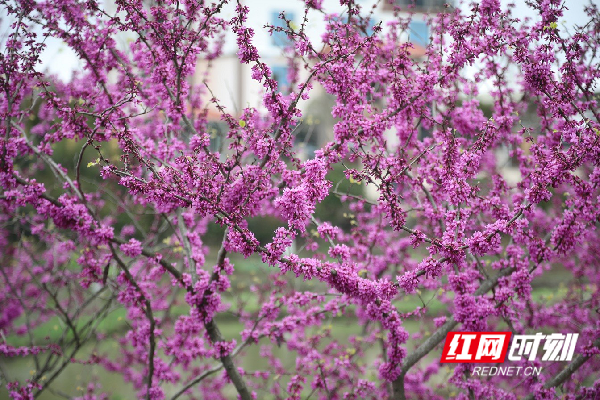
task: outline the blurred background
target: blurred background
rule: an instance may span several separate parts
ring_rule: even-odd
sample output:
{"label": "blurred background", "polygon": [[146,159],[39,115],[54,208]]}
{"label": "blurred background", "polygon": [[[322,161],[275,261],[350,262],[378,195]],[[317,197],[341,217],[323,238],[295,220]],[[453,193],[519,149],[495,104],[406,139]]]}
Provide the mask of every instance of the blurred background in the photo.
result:
{"label": "blurred background", "polygon": [[[239,64],[234,34],[230,31],[226,36],[223,56],[213,61],[199,60],[192,84],[205,82],[225,107],[225,111],[237,117],[246,106],[262,109],[262,85],[251,79],[251,65]],[[265,25],[283,26],[282,16],[299,26],[304,16],[304,3],[299,1],[261,0],[244,0],[244,4],[250,8],[247,25],[255,30],[254,43],[258,49],[262,60],[268,64],[284,95],[290,91],[290,66],[284,50],[288,40],[283,32],[270,35]],[[295,134],[301,158],[310,159],[316,150],[333,139],[332,127],[337,121],[330,115],[335,100],[316,84],[309,100],[298,103],[303,113],[303,119]],[[135,399],[135,391],[117,376],[99,367],[73,364],[53,384],[53,390],[44,392],[40,399],[59,399],[85,393],[89,385],[98,385],[114,393],[109,399]],[[245,310],[255,313],[260,306],[247,288],[258,285],[266,277],[263,264],[257,255],[247,258],[234,254],[230,257],[237,270],[232,277],[232,288],[236,295],[228,292],[230,302],[242,302]],[[423,58],[431,37],[427,20],[430,14],[443,11],[446,0],[424,0],[410,1],[396,0],[394,5],[403,6],[413,5],[410,13],[401,14],[405,17],[413,16],[403,40],[413,43],[413,58]],[[121,211],[119,199],[125,195],[123,188],[113,181],[101,181],[97,167],[82,168],[84,191],[94,191],[101,187],[108,200],[101,217],[111,215],[116,219],[115,232],[132,223],[132,216]],[[66,81],[83,65],[68,47],[57,39],[49,38],[39,68]],[[339,201],[339,196],[332,194],[317,206],[315,217],[348,231],[353,223],[351,211]],[[559,269],[556,273],[534,281],[534,300],[552,303],[564,293],[561,283],[568,276]],[[327,175],[338,191],[376,200],[379,194],[360,185],[351,183],[345,178],[343,165],[339,165]],[[14,379],[24,380],[36,373],[32,358],[0,358],[0,368]],[[333,338],[342,339],[361,334],[361,327],[348,317],[333,317],[321,329],[329,329]],[[393,20],[393,5],[384,2],[360,1],[366,16],[370,12],[370,27]],[[53,159],[70,168],[76,164],[81,144],[75,140],[65,140],[54,145]],[[249,228],[262,244],[269,242],[275,229],[283,225],[276,217],[260,217],[249,221]],[[62,335],[65,326],[57,316],[32,331],[37,343],[52,343]],[[128,327],[124,309],[115,309],[99,325],[99,333],[116,337]],[[227,127],[217,110],[209,108],[208,118],[213,150],[218,149]],[[218,321],[225,338],[240,340],[241,327],[236,316],[225,312],[218,315]],[[202,239],[210,249],[207,264],[213,264],[224,232],[216,224],[209,224],[209,231]],[[507,150],[497,154],[499,167],[508,183],[515,184],[520,178],[518,167],[513,164]],[[563,25],[566,30],[585,19],[583,11],[584,2],[567,2]],[[317,10],[308,12],[307,32],[316,44],[325,28],[323,17]],[[49,169],[37,171],[37,179],[45,184],[51,196],[62,194],[62,186]],[[241,367],[255,369],[267,366],[267,361],[259,355],[259,346],[251,346]],[[99,351],[111,353],[119,351],[116,342],[108,340],[92,344],[83,349],[79,358]],[[141,228],[148,229],[154,219],[154,211],[141,205],[129,211],[135,214]],[[490,118],[492,106],[489,89],[483,81],[478,93],[479,107]],[[432,300],[427,304],[429,316],[438,315],[447,306],[436,300],[434,293],[422,292],[420,297]],[[419,297],[406,297],[398,306],[400,312],[409,312],[423,304]],[[342,13],[344,9],[338,0],[323,0],[323,9],[332,13]],[[298,289],[318,291],[327,289],[318,283],[293,280]],[[522,0],[514,5],[515,14],[521,18],[534,15]],[[522,118],[525,125],[535,126],[537,118],[533,104]],[[106,157],[115,160],[120,157],[116,141],[105,147]],[[13,345],[28,345],[29,339],[24,336],[11,336],[6,339]],[[280,348],[281,358],[289,365],[295,364],[295,355]],[[223,9],[223,19],[234,17],[234,1]],[[135,38],[123,32],[118,38],[124,48]],[[414,334],[421,323],[407,319],[405,327]],[[37,160],[23,157],[19,168],[26,169]],[[111,0],[107,0],[104,5],[108,13],[113,14],[117,8]],[[89,151],[84,158],[84,165],[93,164],[95,157]],[[1,33],[5,36],[9,20],[2,15]],[[379,350],[374,348],[364,361],[368,364]],[[39,117],[33,117],[29,122],[30,128],[40,123]],[[9,398],[3,385],[0,389],[0,399]],[[456,2],[453,6],[468,10],[470,5]],[[419,136],[423,138],[431,133],[420,127]],[[390,146],[394,146],[394,134],[390,134]],[[78,269],[74,259],[72,269]],[[188,310],[182,306],[180,314]],[[165,231],[165,238],[171,234]]]}

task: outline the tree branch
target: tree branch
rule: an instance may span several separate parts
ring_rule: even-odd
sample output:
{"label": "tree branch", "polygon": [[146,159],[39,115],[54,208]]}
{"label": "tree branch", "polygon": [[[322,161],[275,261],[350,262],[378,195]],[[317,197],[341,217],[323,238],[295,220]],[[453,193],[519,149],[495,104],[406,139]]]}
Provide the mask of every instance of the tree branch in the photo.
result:
{"label": "tree branch", "polygon": [[[394,392],[393,398],[397,400],[406,400],[404,382],[405,376],[409,369],[413,366],[426,355],[446,337],[447,333],[456,327],[460,323],[451,316],[446,323],[435,332],[411,354],[405,358],[400,375],[392,384]],[[475,296],[480,296],[486,293],[498,284],[500,278],[510,275],[516,270],[513,268],[508,268],[501,271],[493,277],[484,281],[480,286],[473,294]]]}
{"label": "tree branch", "polygon": [[[586,362],[594,355],[587,355],[579,354],[563,369],[552,378],[547,381],[543,386],[544,389],[549,389],[561,385]],[[525,397],[525,400],[532,400],[535,398],[535,394],[532,393]],[[600,347],[600,339],[598,339],[592,344],[596,347]]]}

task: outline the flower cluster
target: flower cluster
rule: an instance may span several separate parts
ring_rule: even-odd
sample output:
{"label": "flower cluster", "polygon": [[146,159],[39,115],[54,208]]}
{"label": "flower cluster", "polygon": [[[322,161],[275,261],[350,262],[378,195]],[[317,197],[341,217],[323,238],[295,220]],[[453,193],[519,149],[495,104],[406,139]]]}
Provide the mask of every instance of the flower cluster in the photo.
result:
{"label": "flower cluster", "polygon": [[[593,3],[585,8],[587,19],[567,33],[561,22],[566,3],[558,0],[527,2],[538,18],[521,22],[513,9],[495,0],[433,10],[425,16],[429,34],[417,47],[410,23],[414,13],[389,4],[366,9],[361,1],[342,0],[334,13],[327,0],[308,0],[295,4],[304,10],[301,22],[282,12],[280,26],[256,27],[249,19],[253,2],[137,1],[41,1],[17,0],[1,4],[7,22],[0,58],[0,372],[13,399],[42,398],[47,392],[62,393],[57,377],[77,364],[84,377],[101,368],[120,377],[138,398],[326,398],[330,399],[441,398],[454,392],[457,398],[598,397],[600,280],[598,255],[600,251],[600,110],[598,106],[600,11]],[[448,330],[580,333],[574,364],[540,363],[545,372],[534,380],[500,375],[480,379],[463,363],[449,375],[439,366],[437,352]],[[82,66],[65,81],[38,68],[48,42],[61,42]],[[230,108],[215,79],[232,69],[259,94]],[[280,55],[288,67],[285,89],[271,58],[257,43],[268,34],[286,35]],[[103,399],[123,395],[114,388],[100,388],[92,374],[88,383],[64,393],[68,398]],[[12,381],[23,362],[36,366],[26,381]],[[314,130],[311,113],[317,108],[324,123]],[[321,36],[308,33],[317,24],[324,26]]]}

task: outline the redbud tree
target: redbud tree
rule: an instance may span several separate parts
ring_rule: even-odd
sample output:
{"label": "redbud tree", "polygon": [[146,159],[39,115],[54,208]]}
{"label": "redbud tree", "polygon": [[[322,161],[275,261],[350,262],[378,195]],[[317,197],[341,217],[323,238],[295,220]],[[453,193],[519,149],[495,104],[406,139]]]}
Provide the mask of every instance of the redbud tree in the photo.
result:
{"label": "redbud tree", "polygon": [[[599,77],[600,13],[595,5],[586,6],[587,19],[568,30],[560,22],[566,5],[559,0],[529,1],[538,18],[528,21],[493,0],[428,15],[431,36],[423,57],[414,57],[414,47],[406,39],[411,14],[396,9],[392,21],[371,25],[372,9],[344,0],[344,13],[331,14],[319,1],[307,0],[301,24],[292,24],[283,12],[280,25],[263,28],[287,38],[290,90],[282,90],[253,39],[244,3],[160,0],[150,2],[117,0],[112,14],[97,0],[2,0],[6,33],[0,58],[0,224],[0,378],[13,399],[31,399],[48,395],[105,400],[120,387],[99,386],[91,374],[81,388],[57,389],[56,380],[69,371],[107,370],[129,385],[139,399],[209,398],[433,399],[438,398],[595,398],[599,395],[600,285],[600,133],[597,85]],[[475,376],[472,364],[439,364],[440,351],[448,331],[488,331],[580,333],[571,362],[518,361],[512,365],[544,367],[540,376]],[[236,34],[238,62],[251,66],[251,78],[262,85],[262,101],[237,111],[225,108],[210,90],[211,82],[191,80],[199,63],[221,58],[226,35]],[[307,156],[297,135],[303,120],[302,108],[319,87],[333,98],[331,141]],[[40,58],[47,38],[58,38],[75,53],[83,66],[67,82],[40,70]],[[349,220],[342,224],[317,209],[329,197],[335,198]],[[536,282],[559,275],[562,288],[552,297],[535,295]],[[259,261],[252,284],[231,287],[231,281],[248,279],[237,266],[247,257]],[[216,110],[227,127],[213,146],[207,110]],[[267,240],[259,240],[248,222],[277,218]],[[326,23],[320,41],[308,38],[308,14]],[[11,367],[21,357],[33,362],[32,373],[24,377]],[[358,334],[335,335],[336,320],[354,325]],[[219,327],[224,316],[234,319],[237,332],[227,334]],[[105,319],[123,309],[117,329],[105,329]],[[504,153],[518,179],[508,180],[500,158]],[[346,189],[330,178],[333,170],[343,170]],[[487,111],[478,99],[484,85],[491,100]],[[223,16],[226,5],[235,9],[233,18]],[[69,157],[60,157],[56,151],[69,147]],[[123,46],[120,33],[134,38]],[[220,243],[209,243],[217,231]]]}

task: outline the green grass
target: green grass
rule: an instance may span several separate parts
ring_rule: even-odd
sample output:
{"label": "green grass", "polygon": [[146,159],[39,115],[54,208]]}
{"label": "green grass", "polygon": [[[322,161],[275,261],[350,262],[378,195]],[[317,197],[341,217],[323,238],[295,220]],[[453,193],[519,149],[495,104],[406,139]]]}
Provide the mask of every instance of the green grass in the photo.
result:
{"label": "green grass", "polygon": [[[52,386],[71,395],[81,394],[83,388],[90,380],[101,384],[104,389],[114,393],[110,398],[114,400],[135,398],[135,394],[130,385],[124,382],[121,377],[106,371],[100,366],[74,364],[68,367]],[[101,343],[86,345],[76,357],[81,360],[86,359],[92,351],[99,351],[117,359],[119,347],[113,338],[120,337],[127,327],[127,312],[121,308],[111,312],[99,323],[98,330],[109,338]],[[361,336],[363,327],[351,316],[329,316],[323,326],[309,328],[309,332],[314,333],[323,329],[331,329],[331,338],[346,344],[351,335]],[[400,312],[406,313],[423,306],[421,299],[426,303],[429,316],[446,314],[447,306],[443,303],[430,291],[424,291],[419,295],[407,295],[394,302]],[[57,317],[56,316],[32,331],[37,345],[58,341],[66,327]],[[430,335],[435,329],[430,319],[425,323],[410,317],[402,323],[411,335],[422,331],[423,337],[412,336],[407,345],[408,353]],[[260,346],[270,342],[264,337],[258,345],[249,346],[240,360],[241,366],[249,371],[262,370],[269,368],[268,361],[259,355]],[[31,357],[6,360],[1,363],[9,369],[11,379],[25,380],[30,377],[31,373],[35,368]],[[223,335],[227,340],[235,339],[240,344],[241,324],[231,314],[223,313],[216,318]],[[566,294],[566,290],[561,288],[545,288],[537,287],[532,291],[533,301],[554,303]],[[275,355],[287,366],[293,369],[297,355],[283,347],[274,349]],[[380,350],[377,345],[367,350],[361,362],[370,366]],[[246,311],[256,313],[260,307],[255,297],[246,297]],[[11,336],[7,341],[13,345],[28,345],[28,338]],[[182,315],[187,313],[189,309],[187,305],[176,305],[172,315]],[[46,391],[39,399],[44,400],[53,400],[59,398]],[[423,363],[431,362],[440,355],[434,352],[423,359]],[[364,378],[370,379],[376,375],[376,371],[372,367]],[[176,392],[176,388],[165,385],[167,394]],[[248,274],[245,280],[247,285],[257,274]],[[280,382],[284,388],[289,378],[280,377]],[[6,395],[5,389],[0,387],[0,399]],[[87,321],[81,321],[76,327],[81,328]],[[234,392],[226,394],[234,399]],[[261,398],[269,398],[266,394],[261,394]],[[304,398],[311,392],[305,391]],[[349,309],[347,314],[354,314]],[[246,296],[250,293],[243,292]]]}
{"label": "green grass", "polygon": [[[431,291],[424,291],[417,295],[407,295],[395,301],[394,304],[400,313],[409,313],[426,304],[427,311],[426,315],[431,316],[444,315],[447,305],[441,302],[437,296]],[[57,316],[53,316],[49,321],[33,329],[32,336],[36,345],[41,345],[58,342],[66,329],[65,339],[70,340],[74,337],[67,324]],[[109,336],[121,332],[125,332],[128,327],[126,309],[118,308],[108,314],[98,325],[98,332]],[[567,293],[564,288],[537,288],[532,291],[533,302],[553,304],[560,300]],[[236,296],[245,303],[245,312],[256,313],[261,309],[257,298],[249,292],[244,292]],[[14,346],[25,346],[30,345],[28,335],[11,335],[7,337],[7,342]],[[216,318],[222,323],[227,322],[227,327],[234,327],[231,323],[238,320],[233,314],[223,313]],[[185,304],[179,304],[173,307],[172,315],[177,316],[189,314],[189,307]],[[355,306],[351,305],[347,307],[346,315],[334,319],[341,320],[355,321],[353,316]],[[82,329],[91,318],[81,318],[75,325],[77,330]],[[230,293],[226,293],[223,300],[234,305],[238,302]],[[225,336],[231,338],[240,332],[234,332],[237,327]],[[182,297],[181,303],[185,303]]]}

